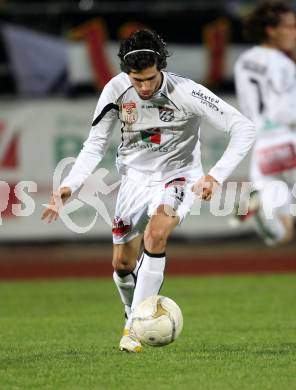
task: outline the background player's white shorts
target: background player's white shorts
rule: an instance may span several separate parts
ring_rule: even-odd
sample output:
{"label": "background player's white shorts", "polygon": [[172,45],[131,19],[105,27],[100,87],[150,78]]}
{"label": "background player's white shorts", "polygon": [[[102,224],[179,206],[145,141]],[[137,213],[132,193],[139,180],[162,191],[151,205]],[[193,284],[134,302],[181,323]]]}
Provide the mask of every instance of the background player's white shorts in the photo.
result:
{"label": "background player's white shorts", "polygon": [[195,170],[195,172],[183,172],[176,175],[156,184],[134,179],[127,176],[122,176],[121,186],[118,194],[112,230],[114,244],[123,244],[133,239],[138,235],[143,233],[150,218],[161,204],[168,206],[165,210],[169,213],[175,211],[175,215],[179,216],[179,224],[183,220],[190,211],[194,201],[195,195],[191,190],[192,185],[204,175],[201,171]]}
{"label": "background player's white shorts", "polygon": [[[289,132],[279,133],[280,134],[275,133],[271,138],[262,138],[256,141],[253,151],[251,161],[251,168],[250,177],[253,183],[253,187],[259,191],[261,202],[264,208],[269,209],[273,209],[275,215],[288,215],[290,212],[290,205],[293,198],[292,191],[296,181],[296,168],[272,170],[275,166],[278,159],[275,158],[277,149],[281,150],[280,157],[283,159],[289,158],[292,163],[295,159],[296,141],[296,137],[294,133]],[[261,154],[261,150],[266,151],[270,150],[272,152],[264,157],[265,168],[271,167],[270,173],[264,171],[258,162],[258,150]],[[293,154],[290,153],[290,147],[288,150],[286,145],[293,147],[292,152],[293,150]],[[285,160],[279,162],[284,166]],[[286,149],[289,153],[285,153]]]}

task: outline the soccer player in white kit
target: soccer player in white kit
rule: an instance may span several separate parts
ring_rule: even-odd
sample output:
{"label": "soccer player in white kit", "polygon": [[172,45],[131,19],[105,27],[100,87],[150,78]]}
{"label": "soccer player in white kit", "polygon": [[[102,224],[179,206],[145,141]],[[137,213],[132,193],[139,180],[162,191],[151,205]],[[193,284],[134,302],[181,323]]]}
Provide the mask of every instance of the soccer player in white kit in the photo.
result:
{"label": "soccer player in white kit", "polygon": [[[168,54],[165,42],[154,32],[147,30],[139,30],[121,43],[119,54],[122,72],[107,83],[98,101],[90,134],[72,169],[61,185],[59,194],[64,202],[77,190],[102,159],[116,123],[120,120],[122,141],[118,148],[116,162],[121,178],[121,185],[118,195],[113,226],[113,278],[124,306],[127,319],[120,343],[120,351],[141,352],[142,346],[130,329],[130,325],[133,309],[143,300],[149,296],[158,294],[163,282],[166,259],[165,254],[167,240],[170,234],[189,212],[197,193],[203,200],[210,200],[215,187],[223,182],[244,157],[253,144],[255,131],[252,123],[234,108],[226,103],[206,88],[190,80],[165,71]],[[230,133],[230,142],[223,155],[213,168],[205,176],[202,169],[200,153],[199,131],[200,123],[205,118],[214,128]],[[51,205],[44,211],[43,216],[51,221],[57,219],[56,194],[52,194]],[[142,240],[144,245],[144,252],[140,254]]]}
{"label": "soccer player in white kit", "polygon": [[246,34],[249,39],[259,44],[249,49],[240,56],[235,65],[235,80],[237,95],[242,112],[254,122],[256,127],[256,142],[253,149],[250,167],[250,176],[254,189],[258,191],[257,202],[253,202],[250,214],[254,220],[256,229],[267,245],[274,245],[291,240],[293,236],[293,219],[289,207],[291,203],[293,186],[296,180],[296,135],[293,128],[296,124],[296,68],[294,63],[287,54],[293,52],[296,46],[296,25],[294,12],[284,1],[266,2],[257,7],[245,22]]}

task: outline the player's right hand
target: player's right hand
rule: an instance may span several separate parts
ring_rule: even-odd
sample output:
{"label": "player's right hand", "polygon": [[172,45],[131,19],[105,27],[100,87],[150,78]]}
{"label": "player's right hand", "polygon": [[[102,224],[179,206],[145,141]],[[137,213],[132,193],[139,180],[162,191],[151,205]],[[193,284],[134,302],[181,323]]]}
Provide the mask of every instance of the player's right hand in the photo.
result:
{"label": "player's right hand", "polygon": [[211,200],[212,197],[214,193],[219,185],[218,181],[212,176],[210,175],[205,175],[194,184],[191,189],[200,199],[207,201]]}
{"label": "player's right hand", "polygon": [[52,192],[49,204],[44,211],[42,215],[41,219],[48,219],[48,223],[51,223],[54,219],[54,221],[58,219],[60,210],[66,202],[71,196],[72,192],[70,188],[68,187],[62,187],[56,192]]}

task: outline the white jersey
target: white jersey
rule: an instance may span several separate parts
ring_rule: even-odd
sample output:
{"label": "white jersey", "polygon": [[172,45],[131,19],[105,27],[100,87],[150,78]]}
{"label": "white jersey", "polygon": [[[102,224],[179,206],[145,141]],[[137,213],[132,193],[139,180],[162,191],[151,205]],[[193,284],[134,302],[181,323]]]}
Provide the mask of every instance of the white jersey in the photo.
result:
{"label": "white jersey", "polygon": [[294,63],[287,55],[276,49],[259,46],[255,46],[240,56],[235,65],[234,71],[236,90],[241,110],[249,118],[255,123],[258,136],[271,134],[273,136],[272,132],[289,128],[291,126],[296,125],[296,112],[295,108],[296,90],[296,68]]}
{"label": "white jersey", "polygon": [[239,112],[204,87],[190,80],[171,73],[162,71],[163,78],[161,87],[150,100],[142,100],[132,85],[127,74],[121,73],[107,83],[98,101],[90,134],[72,169],[61,185],[70,187],[72,191],[76,190],[92,172],[103,157],[115,127],[116,122],[121,121],[121,133],[122,141],[118,148],[117,157],[117,165],[119,173],[132,177],[147,176],[151,180],[160,181],[185,170],[201,169],[201,164],[199,134],[200,125],[203,119],[209,122],[214,128],[229,133],[231,137],[229,144],[221,158],[209,172],[221,184],[230,174],[246,154],[252,145],[255,132],[253,124]]}
{"label": "white jersey", "polygon": [[235,82],[237,95],[242,112],[255,123],[257,137],[251,163],[251,180],[258,181],[268,176],[274,175],[296,168],[296,136],[292,128],[296,125],[296,68],[294,62],[286,55],[277,49],[260,46],[255,46],[242,54],[235,64]]}

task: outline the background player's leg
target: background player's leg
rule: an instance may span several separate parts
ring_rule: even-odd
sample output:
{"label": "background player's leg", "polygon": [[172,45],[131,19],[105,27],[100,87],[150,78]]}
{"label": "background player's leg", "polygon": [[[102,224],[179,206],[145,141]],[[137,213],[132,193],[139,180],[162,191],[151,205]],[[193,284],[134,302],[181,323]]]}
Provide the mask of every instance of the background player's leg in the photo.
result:
{"label": "background player's leg", "polygon": [[285,235],[282,241],[283,242],[288,242],[292,240],[294,236],[294,222],[293,218],[290,214],[288,215],[280,215],[279,217],[285,227],[286,234]]}
{"label": "background player's leg", "polygon": [[258,234],[264,241],[268,246],[273,246],[291,241],[293,237],[293,231],[294,229],[293,224],[293,220],[290,215],[277,215],[271,219],[267,219],[261,209],[258,214],[254,218],[255,225],[255,229]]}
{"label": "background player's leg", "polygon": [[144,233],[144,248],[143,259],[139,268],[137,280],[132,305],[132,310],[142,301],[149,296],[158,294],[163,282],[163,275],[165,267],[165,252],[167,239],[179,222],[179,218],[177,217],[168,216],[164,211],[163,206],[158,207],[157,215],[152,216],[148,224]]}
{"label": "background player's leg", "polygon": [[[290,241],[293,236],[293,219],[289,212],[289,206],[291,199],[291,193],[285,201],[285,194],[280,192],[281,198],[284,202],[278,207],[275,201],[276,197],[276,186],[268,191],[260,191],[261,207],[258,212],[254,217],[256,231],[263,239],[267,245],[272,246]],[[268,217],[272,210],[272,218]]]}
{"label": "background player's leg", "polygon": [[112,262],[114,270],[113,275],[113,279],[116,285],[119,292],[120,297],[125,307],[125,312],[126,320],[129,316],[131,311],[131,306],[133,298],[134,292],[137,276],[137,272],[139,264],[137,261],[140,251],[141,243],[143,235],[140,235],[128,242],[123,244],[113,244],[113,262]]}

